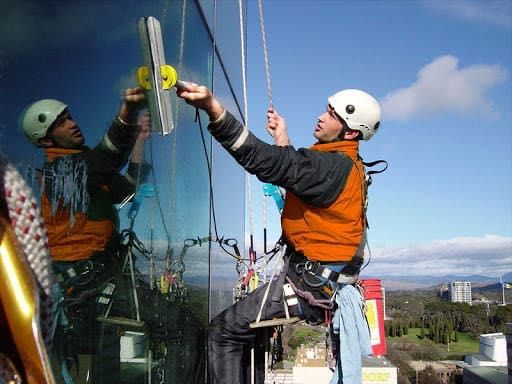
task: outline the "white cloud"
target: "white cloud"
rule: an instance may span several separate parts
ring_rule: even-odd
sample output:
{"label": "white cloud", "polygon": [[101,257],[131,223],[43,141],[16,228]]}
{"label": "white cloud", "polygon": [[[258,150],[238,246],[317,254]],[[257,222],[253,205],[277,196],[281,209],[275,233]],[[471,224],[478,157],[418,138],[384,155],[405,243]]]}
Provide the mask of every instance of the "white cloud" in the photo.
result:
{"label": "white cloud", "polygon": [[508,28],[512,28],[512,3],[508,0],[479,1],[461,0],[429,0],[422,3],[427,7],[432,8],[461,19],[472,21],[482,22],[502,27]]}
{"label": "white cloud", "polygon": [[[444,240],[437,240],[429,243],[399,247],[388,247],[373,249],[370,264],[361,274],[362,278],[376,277],[385,280],[391,280],[398,277],[408,277],[412,278],[425,276],[442,277],[448,275],[480,275],[497,278],[512,271],[512,237],[492,235],[486,235],[481,237],[460,237]],[[228,290],[237,284],[238,277],[236,269],[236,260],[220,249],[216,244],[212,243],[211,254],[211,269],[208,265],[208,247],[205,243],[202,247],[196,246],[189,248],[184,259],[186,269],[184,277],[187,282],[190,278],[195,283],[202,281],[205,285],[210,272],[212,288]],[[153,243],[156,258],[155,269],[156,276],[164,272],[166,264],[164,256],[167,245],[163,241]],[[279,258],[277,255],[267,266],[268,277],[277,265],[280,270]],[[149,266],[143,258],[138,257],[139,265],[144,272],[149,273]],[[175,257],[181,252],[182,242],[173,244]],[[260,258],[256,268],[261,274],[264,270],[264,260]],[[241,253],[244,246],[239,244]],[[258,253],[258,257],[263,255]]]}
{"label": "white cloud", "polygon": [[[372,250],[371,264],[362,272],[362,278],[375,277],[383,279],[393,279],[393,277],[413,277],[429,276],[440,277],[448,275],[480,275],[492,277],[497,277],[512,272],[512,237],[508,237],[493,235],[487,235],[480,237],[461,237],[445,240],[437,240],[429,243],[413,245],[402,247],[387,247]],[[213,284],[218,286],[222,279],[229,286],[236,284],[235,260],[219,250],[214,250],[213,278],[217,281]],[[277,255],[268,266],[266,274],[270,275],[278,260]],[[264,267],[263,259],[258,264],[258,270],[262,271]],[[190,266],[189,273],[193,273],[194,267]]]}
{"label": "white cloud", "polygon": [[458,59],[451,55],[444,55],[423,67],[418,73],[418,80],[410,86],[393,91],[387,94],[382,101],[383,112],[385,119],[394,120],[405,120],[415,117],[434,115],[439,113],[480,114],[492,119],[498,118],[498,114],[491,100],[485,96],[487,91],[497,84],[506,80],[508,76],[507,70],[499,65],[478,64],[462,68],[458,68]]}
{"label": "white cloud", "polygon": [[441,276],[449,274],[465,275],[476,274],[496,277],[512,271],[512,238],[493,235],[486,235],[482,237],[460,237],[447,240],[438,240],[427,244],[404,247],[391,247],[381,248],[373,251],[371,262],[364,275],[369,274],[382,277],[403,276]]}

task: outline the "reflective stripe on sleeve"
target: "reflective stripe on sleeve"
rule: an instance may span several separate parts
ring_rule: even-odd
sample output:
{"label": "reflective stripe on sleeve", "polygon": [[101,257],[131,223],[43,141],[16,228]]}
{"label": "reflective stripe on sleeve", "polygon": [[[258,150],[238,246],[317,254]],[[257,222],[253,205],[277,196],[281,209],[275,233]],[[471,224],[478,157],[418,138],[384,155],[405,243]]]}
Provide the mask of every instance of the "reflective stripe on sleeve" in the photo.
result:
{"label": "reflective stripe on sleeve", "polygon": [[103,138],[103,143],[107,149],[115,153],[119,153],[120,152],[118,148],[114,145],[108,136],[108,133],[106,133]]}
{"label": "reflective stripe on sleeve", "polygon": [[240,135],[235,142],[231,145],[230,150],[232,151],[236,151],[244,144],[247,139],[249,135],[249,131],[247,127],[244,126],[244,128]]}

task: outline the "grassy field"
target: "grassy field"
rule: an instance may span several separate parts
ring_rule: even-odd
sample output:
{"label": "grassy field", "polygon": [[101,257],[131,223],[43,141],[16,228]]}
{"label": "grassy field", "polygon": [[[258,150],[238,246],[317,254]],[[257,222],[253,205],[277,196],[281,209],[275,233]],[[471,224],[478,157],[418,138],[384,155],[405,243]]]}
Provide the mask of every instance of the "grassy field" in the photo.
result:
{"label": "grassy field", "polygon": [[[445,353],[468,354],[477,353],[479,349],[479,341],[472,338],[468,335],[464,333],[458,333],[458,342],[450,342],[449,346],[441,343],[436,345],[440,351]],[[402,336],[416,343],[425,343],[425,341],[419,338],[421,332],[421,328],[410,328],[407,336]]]}

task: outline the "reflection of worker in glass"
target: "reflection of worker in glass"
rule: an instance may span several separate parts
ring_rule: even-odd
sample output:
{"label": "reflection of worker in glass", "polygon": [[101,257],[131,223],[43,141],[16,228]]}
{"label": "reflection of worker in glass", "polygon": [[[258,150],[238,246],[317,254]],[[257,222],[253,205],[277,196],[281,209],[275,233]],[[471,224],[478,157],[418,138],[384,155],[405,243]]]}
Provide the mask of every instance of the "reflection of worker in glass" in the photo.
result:
{"label": "reflection of worker in glass", "polygon": [[[118,219],[114,204],[119,203],[135,192],[137,180],[148,172],[148,165],[143,163],[143,145],[149,133],[149,125],[147,121],[139,127],[137,117],[146,97],[140,88],[125,89],[123,103],[116,118],[98,145],[93,148],[86,148],[84,135],[63,102],[52,99],[40,100],[28,106],[21,115],[20,122],[24,133],[32,143],[45,150],[46,160],[42,173],[42,214],[47,228],[50,253],[60,286],[64,294],[66,311],[73,331],[67,335],[74,341],[71,350],[59,350],[59,345],[69,347],[71,343],[55,343],[60,358],[76,358],[77,354],[96,354],[91,373],[80,364],[81,374],[92,375],[94,383],[109,383],[118,382],[119,366],[119,340],[115,326],[100,326],[96,319],[110,303],[113,293],[121,290],[117,285],[121,284],[121,267],[116,257],[118,241],[117,234]],[[132,157],[125,175],[118,173],[127,162],[131,151]],[[119,304],[116,296],[113,312]]]}

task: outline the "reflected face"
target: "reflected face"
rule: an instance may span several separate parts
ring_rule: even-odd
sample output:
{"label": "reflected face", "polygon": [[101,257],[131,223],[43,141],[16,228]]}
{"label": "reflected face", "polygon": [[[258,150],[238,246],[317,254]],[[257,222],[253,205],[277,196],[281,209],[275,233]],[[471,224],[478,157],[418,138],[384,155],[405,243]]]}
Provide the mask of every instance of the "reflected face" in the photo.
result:
{"label": "reflected face", "polygon": [[80,129],[80,128],[73,119],[68,110],[66,108],[59,116],[52,125],[49,131],[49,135],[48,135],[56,146],[64,148],[76,148],[84,145],[85,139]]}
{"label": "reflected face", "polygon": [[326,143],[334,141],[339,138],[343,127],[343,124],[339,118],[335,113],[333,108],[329,105],[328,105],[325,112],[318,117],[318,121],[313,134],[318,141],[322,143]]}

